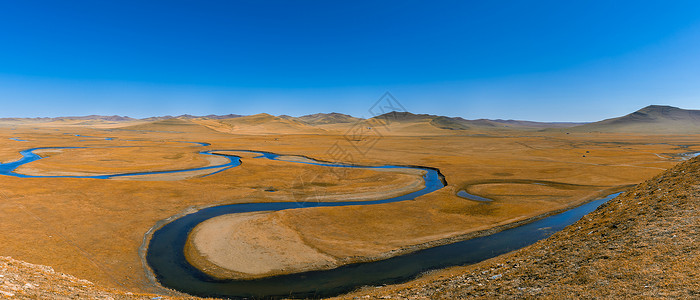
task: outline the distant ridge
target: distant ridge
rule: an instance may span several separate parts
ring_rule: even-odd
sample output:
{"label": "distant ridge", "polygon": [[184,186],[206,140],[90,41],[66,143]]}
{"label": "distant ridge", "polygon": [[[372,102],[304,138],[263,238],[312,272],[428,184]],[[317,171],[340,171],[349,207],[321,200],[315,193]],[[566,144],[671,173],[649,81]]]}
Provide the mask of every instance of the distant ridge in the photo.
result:
{"label": "distant ridge", "polygon": [[344,123],[354,123],[363,119],[358,118],[345,114],[331,112],[333,113],[319,113],[301,116],[296,119],[308,124],[315,125],[329,124]]}
{"label": "distant ridge", "polygon": [[471,127],[467,125],[468,121],[464,119],[460,118],[453,118],[440,116],[432,119],[430,124],[436,127],[441,129],[458,130],[465,130]]}
{"label": "distant ridge", "polygon": [[279,117],[264,113],[253,115],[227,119],[215,120],[226,127],[218,127],[217,130],[222,130],[226,132],[237,133],[260,133],[273,134],[296,133],[319,133],[324,132],[324,130],[305,123],[300,121],[296,118],[286,117]]}
{"label": "distant ridge", "polygon": [[47,117],[25,118],[0,118],[0,121],[10,121],[25,120],[45,122],[57,121],[66,120],[91,120],[114,121],[118,122],[121,121],[132,121],[136,119],[125,116],[121,116],[115,115],[111,116],[93,115],[89,115],[87,116],[77,116],[55,117]]}
{"label": "distant ridge", "polygon": [[587,122],[540,122],[520,120],[510,120],[495,119],[490,121],[501,124],[505,124],[509,125],[527,127],[550,128],[565,128],[577,126],[587,124]]}
{"label": "distant ridge", "polygon": [[[391,126],[396,133],[403,132],[422,133],[471,130],[521,129],[526,130],[564,130],[574,132],[647,133],[652,134],[700,134],[700,110],[687,110],[671,106],[651,105],[624,116],[590,123],[556,122],[540,122],[516,120],[488,119],[467,120],[461,117],[454,117],[393,111],[367,119]],[[195,116],[187,114],[176,116],[163,116],[138,119],[119,115],[107,116],[97,115],[58,117],[20,118],[0,118],[4,125],[16,125],[26,123],[56,123],[50,126],[65,124],[96,126],[108,123],[123,123],[150,122],[132,126],[146,129],[156,127],[162,130],[169,126],[193,128],[199,126],[217,131],[253,133],[256,129],[263,133],[319,133],[331,131],[345,131],[347,126],[351,126],[364,119],[341,113],[332,112],[311,114],[298,117],[285,115],[275,116],[264,113],[246,116],[237,114]]]}
{"label": "distant ridge", "polygon": [[468,120],[460,117],[450,117],[425,114],[415,114],[408,112],[390,112],[374,117],[374,119],[382,120],[386,120],[398,122],[409,122],[428,121],[430,125],[440,129],[455,130],[466,130],[472,128],[513,128],[528,128],[532,129],[553,128],[563,128],[577,126],[585,123],[559,122],[542,122],[511,120],[503,120],[499,119],[495,120],[485,119]]}
{"label": "distant ridge", "polygon": [[150,117],[139,119],[123,116],[114,115],[110,116],[97,115],[77,116],[46,117],[22,118],[17,117],[11,118],[0,118],[0,121],[18,121],[22,120],[38,122],[64,121],[67,120],[95,120],[119,122],[140,120],[147,121],[154,121],[170,119],[227,119],[241,117],[244,115],[233,114],[221,115],[216,115],[212,114],[204,116],[197,116],[186,114],[176,116],[172,116],[168,115],[162,116]]}
{"label": "distant ridge", "polygon": [[569,131],[582,132],[609,132],[632,133],[676,134],[687,134],[700,133],[700,110],[687,110],[671,106],[655,105],[650,105],[630,114],[621,117],[613,118],[570,128]]}
{"label": "distant ridge", "polygon": [[194,133],[211,132],[215,131],[203,125],[198,124],[190,120],[185,119],[181,118],[168,118],[170,119],[165,119],[153,121],[141,124],[122,127],[119,129],[126,130],[151,131],[156,132],[192,132]]}
{"label": "distant ridge", "polygon": [[234,114],[220,115],[216,115],[212,114],[203,116],[197,116],[186,114],[182,114],[184,115],[174,116],[167,115],[165,116],[155,117],[151,117],[142,119],[142,120],[151,121],[170,119],[175,119],[173,118],[182,119],[229,119],[233,118],[242,117],[243,115]]}

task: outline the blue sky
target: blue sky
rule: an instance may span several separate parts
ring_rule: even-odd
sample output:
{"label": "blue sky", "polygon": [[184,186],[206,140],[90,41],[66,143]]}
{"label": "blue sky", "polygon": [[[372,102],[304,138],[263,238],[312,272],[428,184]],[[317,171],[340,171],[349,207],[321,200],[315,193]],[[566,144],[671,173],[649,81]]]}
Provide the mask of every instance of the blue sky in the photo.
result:
{"label": "blue sky", "polygon": [[592,121],[622,115],[650,104],[666,104],[692,109],[700,109],[700,1],[251,1],[22,1],[0,1],[0,117],[27,117],[98,114],[140,117],[171,114],[253,114],[261,112],[295,115],[336,111],[369,118],[368,108],[386,91],[391,92],[408,111],[470,118],[495,118],[546,121]]}

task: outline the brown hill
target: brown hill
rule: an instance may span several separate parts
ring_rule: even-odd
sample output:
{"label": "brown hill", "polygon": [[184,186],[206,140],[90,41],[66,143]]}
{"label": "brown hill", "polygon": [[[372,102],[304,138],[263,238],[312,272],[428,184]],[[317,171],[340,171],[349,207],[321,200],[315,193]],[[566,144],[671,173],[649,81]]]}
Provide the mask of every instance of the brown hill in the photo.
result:
{"label": "brown hill", "polygon": [[431,122],[440,116],[425,114],[415,114],[408,112],[390,112],[368,119],[367,120],[367,124],[372,127],[383,128],[382,134],[391,135],[430,135],[450,133],[447,127],[457,126],[461,129],[466,129],[454,124],[448,120],[437,124],[437,126]]}
{"label": "brown hill", "polygon": [[[246,134],[292,134],[296,133],[307,134],[316,134],[325,132],[323,129],[317,128],[294,119],[287,119],[278,117],[265,113],[255,115],[239,117],[231,119],[213,120],[224,126],[216,128],[216,130],[233,133]],[[214,127],[209,125],[213,129]]]}
{"label": "brown hill", "polygon": [[688,110],[670,106],[651,105],[624,116],[573,127],[567,130],[578,132],[610,132],[633,133],[670,134],[691,134],[700,133],[700,110]]}
{"label": "brown hill", "polygon": [[214,130],[190,120],[175,118],[167,119],[155,121],[122,127],[118,128],[124,130],[135,130],[139,131],[162,132],[178,132],[199,133],[214,132]]}
{"label": "brown hill", "polygon": [[172,116],[168,115],[164,116],[150,117],[142,119],[140,120],[149,121],[156,121],[176,118],[179,119],[227,119],[240,117],[243,115],[234,114],[220,115],[216,115],[212,114],[203,116],[198,116],[186,114],[181,115],[177,116]]}
{"label": "brown hill", "polygon": [[114,126],[124,126],[138,122],[138,120],[125,116],[112,116],[90,115],[88,116],[51,117],[23,118],[0,118],[0,124],[5,125],[28,125],[44,127],[77,126],[83,126],[96,128],[99,127],[106,128]]}
{"label": "brown hill", "polygon": [[409,112],[403,112],[394,111],[373,117],[372,119],[381,120],[388,120],[391,122],[409,122],[424,121],[428,120],[429,121],[439,116],[434,115],[426,114],[416,114]]}
{"label": "brown hill", "polygon": [[461,118],[441,117],[443,116],[434,118],[430,122],[430,124],[436,127],[441,129],[458,130],[464,130],[469,129],[472,124],[466,125],[470,123],[468,121]]}
{"label": "brown hill", "polygon": [[502,126],[507,126],[531,128],[567,128],[586,124],[587,123],[575,122],[541,122],[518,120],[508,120],[497,119],[493,120],[488,120],[494,123],[504,125]]}
{"label": "brown hill", "polygon": [[64,117],[54,118],[57,119],[80,120],[93,120],[114,121],[118,122],[121,121],[131,121],[136,120],[127,116],[120,116],[116,115],[110,116],[94,115],[91,115],[87,116]]}
{"label": "brown hill", "polygon": [[342,123],[355,123],[363,119],[357,118],[349,115],[338,113],[333,112],[331,113],[321,113],[306,115],[296,118],[298,120],[308,124],[315,125],[331,124]]}
{"label": "brown hill", "polygon": [[481,129],[532,129],[555,128],[564,128],[583,124],[581,123],[555,122],[542,122],[511,120],[498,120],[483,119],[469,120],[459,117],[450,117],[425,114],[415,114],[408,112],[391,112],[372,118],[372,119],[389,123],[397,122],[404,125],[411,122],[416,123],[427,123],[434,127],[439,129],[454,130]]}
{"label": "brown hill", "polygon": [[700,229],[700,156],[674,167],[639,185],[632,190],[610,201],[572,225],[546,239],[524,249],[473,265],[435,272],[407,284],[362,290],[341,298],[382,299],[461,299],[465,298],[530,299],[622,299],[637,298],[658,299],[662,298],[693,299],[700,297],[700,245],[697,241]]}
{"label": "brown hill", "polygon": [[48,117],[26,118],[0,118],[0,121],[15,121],[38,122],[48,122],[62,120],[97,120],[118,122],[121,121],[132,121],[136,119],[125,116],[121,116],[115,115],[111,116],[93,115],[89,115],[87,116],[77,116],[55,117]]}

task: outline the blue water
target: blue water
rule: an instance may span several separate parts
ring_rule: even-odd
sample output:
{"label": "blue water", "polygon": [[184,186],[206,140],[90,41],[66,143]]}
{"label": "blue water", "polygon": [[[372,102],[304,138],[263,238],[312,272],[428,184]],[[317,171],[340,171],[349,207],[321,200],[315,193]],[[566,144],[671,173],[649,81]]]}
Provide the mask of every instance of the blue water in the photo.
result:
{"label": "blue water", "polygon": [[[236,156],[211,153],[214,151],[201,151],[198,153],[205,155],[210,155],[226,157],[228,161],[227,163],[204,167],[184,169],[146,172],[140,172],[120,173],[104,175],[67,176],[53,175],[46,176],[38,175],[28,175],[15,172],[16,168],[43,158],[33,152],[37,150],[52,149],[65,149],[88,148],[86,147],[38,147],[20,151],[22,158],[16,161],[5,163],[0,163],[0,175],[13,176],[23,178],[80,178],[107,179],[128,176],[138,176],[160,174],[178,173],[203,170],[212,170],[214,171],[206,176],[212,175],[236,166],[240,165],[240,158]],[[207,143],[197,143],[202,145]]]}
{"label": "blue water", "polygon": [[457,193],[457,196],[471,200],[483,202],[490,202],[493,200],[488,198],[482,197],[465,192],[467,191],[461,190]]}
{"label": "blue water", "polygon": [[[524,225],[486,236],[427,249],[375,262],[352,264],[329,270],[308,272],[250,280],[219,280],[211,277],[190,265],[184,257],[184,246],[190,231],[198,224],[208,219],[225,214],[264,211],[273,211],[298,208],[297,203],[255,203],[239,204],[207,208],[173,221],[155,232],[149,244],[147,259],[161,285],[189,294],[208,297],[243,298],[285,298],[289,297],[314,298],[338,295],[366,285],[380,285],[404,282],[414,278],[426,271],[482,261],[532,244],[572,224],[604,203],[620,194],[616,193],[561,213]],[[362,205],[368,205],[406,200],[414,196],[408,196],[375,201],[328,203],[308,202],[305,207]],[[426,174],[426,180],[434,180],[438,173]]]}
{"label": "blue water", "polygon": [[694,152],[685,154],[687,156],[693,158],[691,157],[696,157],[700,155],[700,152]]}
{"label": "blue water", "polygon": [[27,140],[23,140],[18,138],[14,138],[14,137],[12,138],[8,138],[11,140],[22,142],[27,142]]}
{"label": "blue water", "polygon": [[[95,138],[99,138],[101,139],[103,138],[105,140],[111,140],[115,139],[111,137],[106,137],[90,136],[82,135],[78,134],[74,134],[74,136],[79,137]],[[69,133],[64,133],[67,134],[71,134]]]}
{"label": "blue water", "polygon": [[[97,138],[107,140],[114,140],[114,138],[112,137],[108,137],[90,136],[85,135],[70,133],[62,133],[65,135],[72,135],[78,137],[95,138]],[[59,129],[54,129],[57,130]]]}
{"label": "blue water", "polygon": [[186,143],[195,144],[200,146],[204,146],[204,147],[212,145],[210,143],[202,142],[198,142],[182,141],[178,141],[181,143]]}
{"label": "blue water", "polygon": [[[149,265],[162,285],[194,295],[228,297],[240,297],[311,296],[321,292],[328,295],[337,294],[336,290],[346,291],[348,287],[352,288],[359,286],[356,280],[341,280],[328,284],[326,274],[336,274],[332,276],[346,277],[340,269],[283,276],[251,281],[219,281],[210,277],[190,265],[184,257],[184,248],[189,232],[198,224],[208,219],[225,214],[264,211],[274,211],[299,208],[370,205],[410,200],[445,187],[444,177],[435,169],[418,167],[392,166],[366,166],[339,164],[316,161],[290,162],[331,167],[360,168],[413,168],[425,171],[423,178],[426,186],[421,190],[404,195],[381,200],[340,202],[299,202],[253,203],[236,204],[206,208],[192,214],[186,215],[171,222],[155,232],[150,241],[146,258]],[[228,150],[232,151],[245,152],[260,154],[255,158],[275,160],[279,160],[280,155],[268,152],[244,150]]]}

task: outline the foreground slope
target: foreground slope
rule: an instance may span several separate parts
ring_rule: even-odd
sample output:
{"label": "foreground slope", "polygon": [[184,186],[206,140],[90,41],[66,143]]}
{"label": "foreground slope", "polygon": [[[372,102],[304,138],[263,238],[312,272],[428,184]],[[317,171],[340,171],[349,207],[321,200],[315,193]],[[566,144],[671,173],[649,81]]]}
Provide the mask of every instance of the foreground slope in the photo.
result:
{"label": "foreground slope", "polygon": [[172,297],[161,296],[153,294],[141,294],[107,289],[97,286],[89,281],[76,278],[72,276],[54,271],[51,267],[27,263],[10,258],[0,256],[0,298],[19,299],[159,299],[163,300],[170,299],[199,299],[197,298],[176,296]]}
{"label": "foreground slope", "polygon": [[604,120],[567,129],[567,131],[584,132],[608,132],[631,133],[683,134],[695,134],[700,133],[700,110],[688,110],[670,106],[651,105],[630,114],[620,117]]}
{"label": "foreground slope", "polygon": [[602,206],[581,220],[549,238],[524,249],[471,266],[454,268],[433,273],[407,284],[362,290],[345,297],[382,298],[492,298],[531,298],[614,298],[637,297],[662,298],[700,298],[700,246],[697,242],[700,230],[700,158],[695,158],[671,169],[639,185],[630,191]]}

